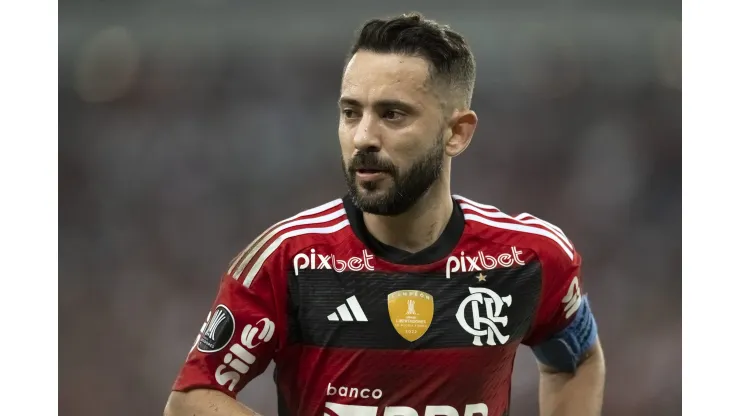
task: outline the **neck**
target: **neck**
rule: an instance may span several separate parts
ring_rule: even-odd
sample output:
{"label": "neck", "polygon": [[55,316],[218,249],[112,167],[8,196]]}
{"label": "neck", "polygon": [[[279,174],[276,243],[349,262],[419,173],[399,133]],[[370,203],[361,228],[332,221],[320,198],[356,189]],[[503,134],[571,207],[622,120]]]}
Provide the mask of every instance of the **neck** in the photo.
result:
{"label": "neck", "polygon": [[385,244],[409,252],[416,253],[432,245],[441,235],[451,217],[454,207],[451,196],[449,183],[438,181],[411,209],[401,215],[390,217],[363,213],[364,222],[368,230],[376,239]]}

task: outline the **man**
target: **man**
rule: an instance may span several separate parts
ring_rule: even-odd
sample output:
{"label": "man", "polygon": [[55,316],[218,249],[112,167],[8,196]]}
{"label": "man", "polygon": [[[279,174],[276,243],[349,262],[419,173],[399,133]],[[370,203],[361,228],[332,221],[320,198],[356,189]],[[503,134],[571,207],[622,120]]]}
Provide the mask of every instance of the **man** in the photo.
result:
{"label": "man", "polygon": [[235,400],[236,394],[274,359],[280,415],[429,416],[441,415],[496,416],[509,414],[511,378],[515,354],[519,344],[531,345],[540,365],[540,406],[542,415],[599,415],[604,381],[604,361],[589,303],[581,295],[580,256],[560,229],[527,213],[512,217],[493,207],[450,194],[451,160],[468,147],[478,120],[470,106],[475,74],[474,58],[462,36],[415,13],[386,20],[371,20],[363,26],[348,58],[341,85],[339,135],[349,195],[279,222],[267,230],[233,260],[221,281],[219,292],[175,384],[165,411],[166,416],[256,415]]}

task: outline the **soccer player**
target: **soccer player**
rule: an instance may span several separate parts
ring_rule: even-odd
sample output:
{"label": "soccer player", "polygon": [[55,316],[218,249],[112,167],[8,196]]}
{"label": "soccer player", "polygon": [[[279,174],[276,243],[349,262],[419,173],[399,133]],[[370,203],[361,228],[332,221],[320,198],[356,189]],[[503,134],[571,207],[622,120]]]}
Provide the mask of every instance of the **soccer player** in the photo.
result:
{"label": "soccer player", "polygon": [[592,416],[600,414],[605,370],[594,318],[581,288],[581,258],[561,229],[529,214],[510,216],[495,208],[450,193],[451,160],[469,146],[478,118],[470,108],[475,75],[474,57],[461,35],[415,13],[384,20],[371,20],[362,27],[347,60],[341,82],[338,132],[344,172],[349,190],[347,196],[297,214],[270,227],[234,258],[221,280],[215,301],[175,382],[164,414],[173,416],[250,415],[257,414],[235,400],[236,395],[274,359],[280,416],[500,416],[509,414],[512,370],[518,345],[531,346],[540,368],[540,406],[542,415]]}

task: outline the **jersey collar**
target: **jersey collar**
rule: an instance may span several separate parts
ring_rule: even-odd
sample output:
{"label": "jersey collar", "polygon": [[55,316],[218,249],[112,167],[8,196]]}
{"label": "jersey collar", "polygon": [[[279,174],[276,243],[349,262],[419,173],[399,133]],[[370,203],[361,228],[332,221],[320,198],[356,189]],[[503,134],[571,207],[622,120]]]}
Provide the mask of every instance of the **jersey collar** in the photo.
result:
{"label": "jersey collar", "polygon": [[450,255],[463,234],[465,223],[464,214],[457,201],[453,200],[453,213],[441,235],[432,245],[417,253],[411,253],[385,244],[376,239],[368,230],[364,222],[362,211],[353,204],[350,196],[346,195],[343,199],[344,206],[350,226],[357,237],[365,246],[377,256],[391,263],[410,265],[419,265],[433,263]]}

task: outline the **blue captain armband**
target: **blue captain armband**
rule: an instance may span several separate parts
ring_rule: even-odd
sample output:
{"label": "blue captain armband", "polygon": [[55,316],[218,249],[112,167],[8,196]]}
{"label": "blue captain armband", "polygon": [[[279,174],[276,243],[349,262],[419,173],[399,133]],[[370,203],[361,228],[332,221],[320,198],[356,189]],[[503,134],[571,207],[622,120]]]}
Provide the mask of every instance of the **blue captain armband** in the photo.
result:
{"label": "blue captain armband", "polygon": [[553,368],[558,371],[573,373],[578,365],[580,359],[594,344],[597,338],[597,325],[589,306],[587,298],[584,296],[576,315],[569,325],[561,331],[542,343],[532,348],[535,355],[539,362]]}

